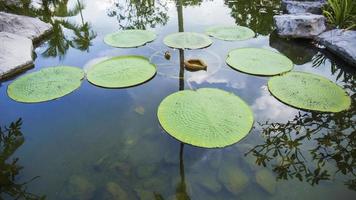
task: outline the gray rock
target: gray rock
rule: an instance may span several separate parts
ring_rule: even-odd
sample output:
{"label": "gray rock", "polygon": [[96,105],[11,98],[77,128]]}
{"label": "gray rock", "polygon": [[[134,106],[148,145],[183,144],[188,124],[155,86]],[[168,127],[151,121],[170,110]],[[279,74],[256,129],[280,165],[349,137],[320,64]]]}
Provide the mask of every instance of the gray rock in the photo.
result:
{"label": "gray rock", "polygon": [[33,45],[31,40],[25,37],[5,32],[0,32],[0,79],[4,78],[29,68],[33,66]]}
{"label": "gray rock", "polygon": [[284,15],[278,15],[274,16],[274,21],[277,29],[277,33],[280,37],[297,38],[310,38],[310,39],[315,37],[326,30],[325,21],[326,21],[325,17],[321,15],[309,14],[286,14]]}
{"label": "gray rock", "polygon": [[285,12],[290,14],[305,13],[321,14],[322,12],[322,7],[327,3],[324,1],[296,1],[286,0],[282,0],[282,7]]}
{"label": "gray rock", "polygon": [[323,33],[317,37],[317,41],[319,41],[319,43],[323,45],[329,50],[340,57],[347,62],[353,66],[356,67],[356,31],[346,30],[335,29]]}
{"label": "gray rock", "polygon": [[35,42],[37,42],[47,34],[51,32],[53,28],[51,24],[46,23],[36,18],[29,17],[20,15],[11,14],[3,12],[0,12],[0,32],[2,31],[12,33],[26,37],[34,41]]}

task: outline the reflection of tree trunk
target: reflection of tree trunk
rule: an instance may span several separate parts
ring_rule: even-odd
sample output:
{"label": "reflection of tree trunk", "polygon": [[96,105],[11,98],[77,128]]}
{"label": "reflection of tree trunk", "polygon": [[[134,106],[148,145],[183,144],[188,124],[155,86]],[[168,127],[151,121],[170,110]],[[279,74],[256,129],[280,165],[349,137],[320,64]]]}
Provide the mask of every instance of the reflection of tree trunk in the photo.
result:
{"label": "reflection of tree trunk", "polygon": [[[79,11],[80,13],[82,24],[84,27],[84,20],[82,12],[82,9],[79,10],[81,11]],[[77,0],[78,6],[81,8],[81,6],[82,8],[82,6],[79,0]]]}
{"label": "reflection of tree trunk", "polygon": [[179,76],[179,90],[184,90],[184,50],[180,49],[179,52],[180,65]]}
{"label": "reflection of tree trunk", "polygon": [[[184,50],[180,49],[179,52],[179,61],[180,65],[179,78],[179,90],[184,90]],[[182,0],[177,0],[177,5],[178,21],[178,26],[179,32],[184,32],[183,14]]]}
{"label": "reflection of tree trunk", "polygon": [[186,200],[190,200],[190,198],[186,190],[185,176],[184,169],[184,160],[183,156],[184,152],[184,143],[180,143],[180,152],[179,156],[180,162],[180,182],[176,190],[176,198],[179,199]]}
{"label": "reflection of tree trunk", "polygon": [[178,22],[179,32],[184,32],[184,26],[183,15],[183,11],[182,0],[178,0],[177,5],[178,18]]}

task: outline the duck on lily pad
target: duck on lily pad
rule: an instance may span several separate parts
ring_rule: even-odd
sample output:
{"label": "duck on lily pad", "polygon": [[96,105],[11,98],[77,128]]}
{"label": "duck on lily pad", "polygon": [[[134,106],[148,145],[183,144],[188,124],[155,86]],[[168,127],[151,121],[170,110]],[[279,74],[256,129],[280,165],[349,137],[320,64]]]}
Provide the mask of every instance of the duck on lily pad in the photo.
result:
{"label": "duck on lily pad", "polygon": [[206,72],[207,68],[207,65],[203,60],[199,59],[191,59],[184,61],[185,70],[186,68],[189,71],[196,71],[205,70]]}

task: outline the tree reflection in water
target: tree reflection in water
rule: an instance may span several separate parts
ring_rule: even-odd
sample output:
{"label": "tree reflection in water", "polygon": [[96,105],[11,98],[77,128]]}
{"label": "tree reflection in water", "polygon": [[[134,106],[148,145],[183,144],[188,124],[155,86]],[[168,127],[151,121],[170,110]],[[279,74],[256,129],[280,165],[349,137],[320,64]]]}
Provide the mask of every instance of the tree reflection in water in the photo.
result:
{"label": "tree reflection in water", "polygon": [[26,182],[18,183],[16,180],[16,178],[20,173],[23,167],[18,164],[19,158],[12,158],[13,155],[20,146],[24,143],[24,139],[23,135],[21,131],[22,120],[20,118],[15,122],[11,123],[9,127],[0,128],[0,199],[5,198],[17,199],[36,200],[40,200],[45,199],[45,196],[39,196],[31,193],[27,191],[26,185],[38,177],[35,177],[30,180]]}
{"label": "tree reflection in water", "polygon": [[[355,76],[342,76],[342,68],[339,72],[338,78],[343,77],[342,83],[344,88],[351,94],[352,103],[349,110],[338,113],[324,113],[312,112],[300,113],[291,120],[286,123],[276,123],[267,122],[259,124],[264,138],[264,143],[258,145],[245,154],[251,154],[256,157],[256,164],[271,167],[277,175],[277,179],[291,179],[296,178],[314,185],[324,180],[330,180],[338,174],[345,175],[347,180],[343,183],[351,190],[356,190],[356,97],[356,81]],[[331,68],[333,74],[337,71],[334,71],[335,65],[333,64]]]}
{"label": "tree reflection in water", "polygon": [[[49,23],[53,26],[53,31],[48,39],[48,48],[42,53],[46,57],[55,57],[59,56],[61,58],[64,56],[70,47],[83,51],[89,51],[89,47],[92,45],[91,41],[96,37],[96,33],[90,29],[92,29],[90,24],[84,20],[82,12],[84,5],[80,0],[77,0],[75,6],[72,8],[68,8],[68,0],[44,0],[38,1],[38,4],[34,5],[28,0],[22,0],[21,3],[14,5],[6,5],[0,2],[0,11],[4,11],[16,14],[25,15],[35,17],[37,17],[43,21]],[[73,22],[66,19],[68,17],[72,17],[80,14],[81,18],[81,23],[79,24]],[[63,33],[68,30],[70,32]]]}
{"label": "tree reflection in water", "polygon": [[280,13],[280,0],[257,0],[253,1],[249,0],[225,0],[225,4],[231,9],[231,16],[234,18],[237,25],[246,26],[253,30],[258,34],[267,35],[271,33],[273,29],[273,15]]}
{"label": "tree reflection in water", "polygon": [[108,10],[108,16],[117,18],[121,30],[122,29],[145,29],[149,27],[152,28],[156,27],[158,25],[164,25],[167,23],[168,19],[167,11],[168,9],[166,1],[158,0],[115,0],[113,7]]}

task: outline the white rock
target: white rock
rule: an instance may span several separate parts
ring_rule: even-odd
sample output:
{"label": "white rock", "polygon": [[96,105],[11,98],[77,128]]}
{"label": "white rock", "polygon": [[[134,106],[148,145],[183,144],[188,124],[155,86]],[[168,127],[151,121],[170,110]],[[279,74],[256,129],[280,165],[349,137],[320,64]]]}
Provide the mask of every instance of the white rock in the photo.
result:
{"label": "white rock", "polygon": [[282,7],[285,12],[290,14],[305,13],[321,14],[322,12],[322,7],[327,3],[324,1],[304,1],[282,0]]}
{"label": "white rock", "polygon": [[325,21],[326,21],[325,17],[321,15],[309,14],[286,14],[284,15],[278,15],[274,16],[274,21],[277,28],[277,34],[282,37],[299,38],[313,38],[326,30]]}
{"label": "white rock", "polygon": [[3,12],[0,12],[0,32],[2,31],[12,33],[26,37],[36,42],[51,31],[53,29],[52,25],[44,22],[36,18],[29,17],[20,15],[11,14]]}
{"label": "white rock", "polygon": [[340,57],[347,62],[356,67],[356,31],[335,29],[323,33],[317,37],[317,40],[329,50]]}
{"label": "white rock", "polygon": [[28,68],[33,65],[33,45],[31,40],[25,37],[5,32],[0,32],[0,79]]}

